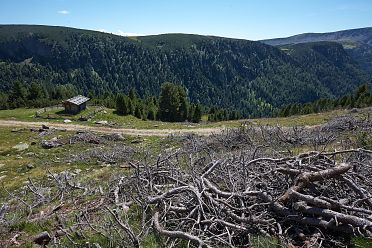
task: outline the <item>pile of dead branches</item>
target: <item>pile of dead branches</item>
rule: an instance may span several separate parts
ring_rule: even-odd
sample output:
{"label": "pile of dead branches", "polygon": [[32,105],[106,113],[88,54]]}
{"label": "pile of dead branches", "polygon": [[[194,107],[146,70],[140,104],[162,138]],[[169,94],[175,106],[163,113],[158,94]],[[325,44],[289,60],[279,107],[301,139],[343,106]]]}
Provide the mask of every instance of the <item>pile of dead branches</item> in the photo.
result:
{"label": "pile of dead branches", "polygon": [[342,116],[338,116],[331,119],[326,123],[321,126],[322,130],[325,131],[338,131],[353,130],[358,128],[361,129],[367,129],[372,128],[372,120],[371,118],[363,119],[356,117],[352,115],[346,115]]}
{"label": "pile of dead branches", "polygon": [[199,247],[213,247],[220,246],[241,247],[250,243],[250,235],[257,234],[276,236],[285,243],[298,242],[311,242],[320,246],[325,241],[329,242],[332,233],[372,237],[372,179],[371,151],[363,150],[351,150],[329,153],[309,152],[294,157],[249,159],[245,156],[239,156],[210,161],[200,172],[191,165],[188,174],[178,172],[170,162],[166,161],[151,169],[153,171],[150,175],[141,179],[149,192],[157,192],[157,194],[148,196],[147,203],[156,205],[153,222],[155,228],[160,234],[170,238],[168,245],[175,244],[174,240],[183,239]]}
{"label": "pile of dead branches", "polygon": [[98,162],[101,162],[109,164],[114,164],[123,161],[127,161],[131,156],[134,152],[134,149],[130,147],[123,144],[114,144],[116,145],[106,147],[104,146],[91,148],[77,154],[73,154],[66,158],[66,162],[70,163],[78,161],[89,161],[94,160]]}
{"label": "pile of dead branches", "polygon": [[99,144],[108,142],[109,141],[120,141],[124,140],[124,138],[121,134],[117,133],[101,135],[98,135],[91,132],[77,132],[77,133],[70,137],[69,142],[71,144],[80,142],[85,143]]}

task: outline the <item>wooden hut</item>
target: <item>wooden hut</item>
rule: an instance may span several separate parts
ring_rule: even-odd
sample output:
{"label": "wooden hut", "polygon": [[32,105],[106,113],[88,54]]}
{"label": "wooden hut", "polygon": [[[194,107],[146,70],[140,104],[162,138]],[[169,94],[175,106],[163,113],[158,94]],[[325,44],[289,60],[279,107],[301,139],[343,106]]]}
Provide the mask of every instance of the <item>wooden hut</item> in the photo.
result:
{"label": "wooden hut", "polygon": [[64,101],[63,100],[63,105],[65,109],[65,113],[70,114],[76,114],[82,111],[82,110],[86,109],[86,104],[87,102],[90,98],[80,95],[71,98]]}

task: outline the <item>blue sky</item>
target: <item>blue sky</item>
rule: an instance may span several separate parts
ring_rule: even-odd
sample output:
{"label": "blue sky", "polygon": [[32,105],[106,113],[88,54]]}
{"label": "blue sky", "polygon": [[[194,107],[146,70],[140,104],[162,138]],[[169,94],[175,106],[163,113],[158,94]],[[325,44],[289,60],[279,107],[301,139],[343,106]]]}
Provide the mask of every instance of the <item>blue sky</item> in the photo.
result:
{"label": "blue sky", "polygon": [[307,32],[325,32],[364,27],[372,27],[372,0],[221,0],[104,0],[100,1],[96,0],[1,0],[0,6],[0,24],[39,24],[65,26],[95,30],[103,30],[107,32],[121,34],[189,33],[230,37],[255,40],[267,38],[282,37]]}

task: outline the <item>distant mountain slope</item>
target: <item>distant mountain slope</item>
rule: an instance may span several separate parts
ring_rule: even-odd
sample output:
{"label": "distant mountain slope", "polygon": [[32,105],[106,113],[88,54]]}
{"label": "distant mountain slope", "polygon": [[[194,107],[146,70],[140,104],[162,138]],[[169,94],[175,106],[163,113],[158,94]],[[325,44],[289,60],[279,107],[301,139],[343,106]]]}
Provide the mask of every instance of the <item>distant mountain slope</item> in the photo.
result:
{"label": "distant mountain slope", "polygon": [[[170,34],[140,37],[124,37],[92,31],[61,27],[17,25],[0,25],[0,91],[9,92],[14,81],[19,80],[24,82],[39,81],[51,87],[57,84],[73,84],[83,93],[90,91],[100,94],[107,92],[116,92],[134,87],[142,95],[157,95],[164,80],[184,84],[192,101],[198,101],[206,105],[216,105],[240,109],[246,116],[267,114],[273,108],[290,103],[312,101],[321,97],[343,95],[369,79],[341,46],[334,43],[320,43],[315,47],[294,46],[290,48],[279,48],[252,41],[206,36],[182,34]],[[311,54],[313,58],[301,57],[301,54]]]}
{"label": "distant mountain slope", "polygon": [[364,28],[347,30],[335,32],[325,33],[309,33],[301,34],[285,38],[281,38],[264,40],[262,42],[269,45],[278,46],[290,44],[294,44],[311,42],[326,41],[332,41],[340,43],[353,58],[355,60],[369,73],[372,75],[372,27],[367,27],[369,28]]}
{"label": "distant mountain slope", "polygon": [[281,48],[295,60],[299,63],[304,70],[316,76],[318,80],[322,82],[328,89],[336,95],[342,95],[345,89],[350,92],[353,90],[353,84],[355,77],[359,78],[363,78],[364,73],[359,68],[354,60],[349,56],[343,48],[342,45],[334,42],[312,42],[308,43],[301,43],[292,45],[282,46]]}

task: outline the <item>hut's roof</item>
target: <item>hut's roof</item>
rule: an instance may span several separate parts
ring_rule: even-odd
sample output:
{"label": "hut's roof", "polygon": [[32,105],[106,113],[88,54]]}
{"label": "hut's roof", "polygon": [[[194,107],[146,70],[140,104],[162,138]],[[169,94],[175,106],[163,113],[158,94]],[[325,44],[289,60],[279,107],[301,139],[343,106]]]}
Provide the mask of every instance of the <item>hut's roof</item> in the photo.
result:
{"label": "hut's roof", "polygon": [[79,96],[76,96],[72,98],[65,100],[64,103],[71,103],[77,105],[79,105],[88,101],[89,100],[91,99],[89,98],[81,95],[77,95]]}

